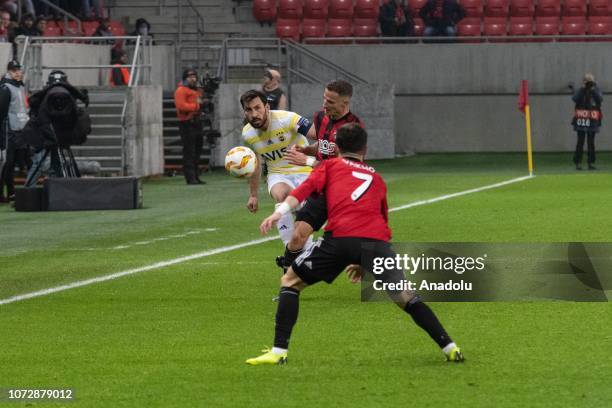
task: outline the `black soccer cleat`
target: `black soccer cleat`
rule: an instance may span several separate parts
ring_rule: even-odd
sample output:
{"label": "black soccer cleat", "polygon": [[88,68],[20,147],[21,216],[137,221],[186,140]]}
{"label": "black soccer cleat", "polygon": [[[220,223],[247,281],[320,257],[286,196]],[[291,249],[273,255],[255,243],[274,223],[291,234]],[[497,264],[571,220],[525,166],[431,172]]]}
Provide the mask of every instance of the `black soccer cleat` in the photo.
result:
{"label": "black soccer cleat", "polygon": [[282,269],[283,269],[283,274],[286,274],[289,267],[289,265],[286,265],[286,260],[285,256],[281,255],[282,256],[277,256],[275,260],[276,265]]}

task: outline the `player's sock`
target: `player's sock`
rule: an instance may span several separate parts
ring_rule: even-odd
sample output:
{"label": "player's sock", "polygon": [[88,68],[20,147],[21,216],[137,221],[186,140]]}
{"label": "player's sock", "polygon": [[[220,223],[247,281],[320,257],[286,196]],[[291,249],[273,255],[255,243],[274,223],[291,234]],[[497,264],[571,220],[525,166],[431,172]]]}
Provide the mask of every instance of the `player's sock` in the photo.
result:
{"label": "player's sock", "polygon": [[288,350],[286,349],[275,347],[273,347],[271,351],[273,351],[271,352],[278,355],[282,355],[286,353],[287,353]]}
{"label": "player's sock", "polygon": [[288,349],[289,341],[293,327],[297,320],[299,307],[299,296],[300,292],[290,287],[281,287],[279,295],[276,317],[274,347],[286,350]]}
{"label": "player's sock", "polygon": [[452,340],[443,327],[432,310],[423,302],[418,297],[408,303],[404,309],[413,319],[417,325],[427,332],[434,341],[443,349],[450,344]]}
{"label": "player's sock", "polygon": [[[277,227],[280,237],[282,241],[286,246],[291,239],[293,233],[294,227],[294,222],[292,213],[288,212],[281,217],[277,223]],[[280,204],[276,204],[277,208]]]}

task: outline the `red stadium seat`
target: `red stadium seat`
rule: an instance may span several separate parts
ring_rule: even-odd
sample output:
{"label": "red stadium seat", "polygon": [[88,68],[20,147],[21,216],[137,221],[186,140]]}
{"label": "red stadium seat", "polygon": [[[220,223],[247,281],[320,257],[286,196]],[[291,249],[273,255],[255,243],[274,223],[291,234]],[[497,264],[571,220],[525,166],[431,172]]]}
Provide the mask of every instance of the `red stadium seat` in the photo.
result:
{"label": "red stadium seat", "polygon": [[353,35],[356,37],[375,37],[379,35],[378,30],[378,20],[371,18],[355,18],[353,22]]}
{"label": "red stadium seat", "polygon": [[536,16],[560,16],[561,8],[560,0],[539,0],[536,9]]}
{"label": "red stadium seat", "polygon": [[[536,17],[535,24],[535,34],[539,36],[548,35],[559,35],[560,23],[559,17],[544,16],[542,17]],[[540,39],[537,41],[541,42],[552,41],[552,39]]]}
{"label": "red stadium seat", "polygon": [[63,21],[61,21],[57,23],[62,29],[64,36],[81,36],[83,32],[78,29],[78,26],[76,21],[69,21],[65,25]]}
{"label": "red stadium seat", "polygon": [[354,8],[355,18],[362,18],[377,19],[379,15],[380,4],[380,0],[356,0]]}
{"label": "red stadium seat", "polygon": [[590,0],[589,5],[588,12],[589,16],[612,16],[612,5],[609,0]]}
{"label": "red stadium seat", "polygon": [[417,36],[422,36],[424,31],[425,27],[424,21],[420,18],[413,18],[414,24],[414,35]]}
{"label": "red stadium seat", "polygon": [[353,16],[353,0],[330,0],[329,17],[331,19],[351,19]]}
{"label": "red stadium seat", "polygon": [[586,31],[586,21],[584,16],[566,16],[562,18],[561,35],[585,35]]}
{"label": "red stadium seat", "polygon": [[467,17],[479,17],[483,16],[484,4],[483,0],[460,0],[460,4],[465,10]]}
{"label": "red stadium seat", "polygon": [[612,16],[589,16],[588,33],[590,35],[612,35]]}
{"label": "red stadium seat", "polygon": [[535,11],[534,0],[511,0],[510,7],[510,16],[512,17],[533,16]]}
{"label": "red stadium seat", "polygon": [[115,36],[125,36],[126,32],[125,28],[121,22],[111,20],[110,25],[110,29],[114,37]]}
{"label": "red stadium seat", "polygon": [[328,21],[328,32],[327,37],[348,37],[352,36],[352,25],[350,19],[338,19],[330,18]]}
{"label": "red stadium seat", "polygon": [[457,35],[460,37],[481,36],[481,22],[480,18],[470,17],[466,17],[460,21],[457,25]]}
{"label": "red stadium seat", "polygon": [[[509,27],[508,32],[510,36],[529,36],[533,35],[534,30],[533,23],[533,19],[530,17],[511,17],[509,23]],[[522,42],[528,40],[524,39],[517,39],[514,41]]]}
{"label": "red stadium seat", "polygon": [[563,16],[585,16],[587,9],[586,4],[586,0],[565,0],[563,7]]}
{"label": "red stadium seat", "polygon": [[54,21],[50,19],[47,23],[43,36],[47,37],[51,37],[62,36],[63,34],[61,27]]}
{"label": "red stadium seat", "polygon": [[280,0],[278,10],[278,17],[285,19],[301,19],[303,12],[303,5],[302,0]]}
{"label": "red stadium seat", "polygon": [[256,20],[261,23],[271,23],[276,19],[277,13],[276,0],[253,0],[253,14]]}
{"label": "red stadium seat", "polygon": [[313,19],[321,19],[326,20],[328,15],[329,4],[329,0],[305,0],[304,5],[304,18]]}
{"label": "red stadium seat", "polygon": [[412,0],[408,2],[408,8],[410,12],[410,14],[414,17],[419,17],[419,11],[424,7],[428,0]]}
{"label": "red stadium seat", "polygon": [[485,9],[485,16],[490,17],[506,17],[509,13],[509,4],[510,4],[509,0],[488,0]]}
{"label": "red stadium seat", "polygon": [[507,22],[506,17],[485,17],[483,23],[483,36],[507,36]]}
{"label": "red stadium seat", "polygon": [[95,21],[83,21],[82,19],[81,25],[82,23],[82,28],[84,36],[90,37],[93,36],[93,35],[97,28],[99,23]]}
{"label": "red stadium seat", "polygon": [[296,41],[300,41],[300,21],[297,19],[284,19],[278,18],[276,24],[276,33],[277,37],[284,39],[292,39]]}
{"label": "red stadium seat", "polygon": [[302,23],[302,38],[317,38],[326,36],[326,21],[321,19],[313,19],[305,18]]}

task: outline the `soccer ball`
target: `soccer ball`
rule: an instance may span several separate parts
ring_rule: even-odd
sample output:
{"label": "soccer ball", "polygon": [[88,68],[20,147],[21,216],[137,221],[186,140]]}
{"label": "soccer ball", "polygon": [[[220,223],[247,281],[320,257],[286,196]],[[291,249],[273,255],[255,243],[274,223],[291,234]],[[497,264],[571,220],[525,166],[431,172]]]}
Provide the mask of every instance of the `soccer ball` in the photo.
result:
{"label": "soccer ball", "polygon": [[257,164],[257,158],[255,153],[248,147],[239,146],[233,148],[226,154],[225,161],[225,168],[233,177],[250,177],[255,172]]}

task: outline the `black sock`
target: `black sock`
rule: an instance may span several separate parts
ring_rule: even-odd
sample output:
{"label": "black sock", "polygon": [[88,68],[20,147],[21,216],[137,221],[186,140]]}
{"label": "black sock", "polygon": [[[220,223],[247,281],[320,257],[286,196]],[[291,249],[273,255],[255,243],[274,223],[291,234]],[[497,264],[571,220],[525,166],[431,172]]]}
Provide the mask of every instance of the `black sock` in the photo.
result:
{"label": "black sock", "polygon": [[275,331],[274,347],[288,349],[289,341],[293,327],[297,320],[299,307],[299,291],[289,287],[281,287],[279,295],[278,307],[277,307]]}
{"label": "black sock", "polygon": [[303,252],[303,248],[296,251],[290,251],[286,245],[284,256],[284,264],[287,268],[291,266],[291,265],[299,255]]}
{"label": "black sock", "polygon": [[443,327],[432,310],[424,303],[418,299],[412,303],[408,303],[404,309],[413,319],[417,325],[427,332],[434,341],[438,344],[440,348],[443,348],[452,342],[452,340]]}

